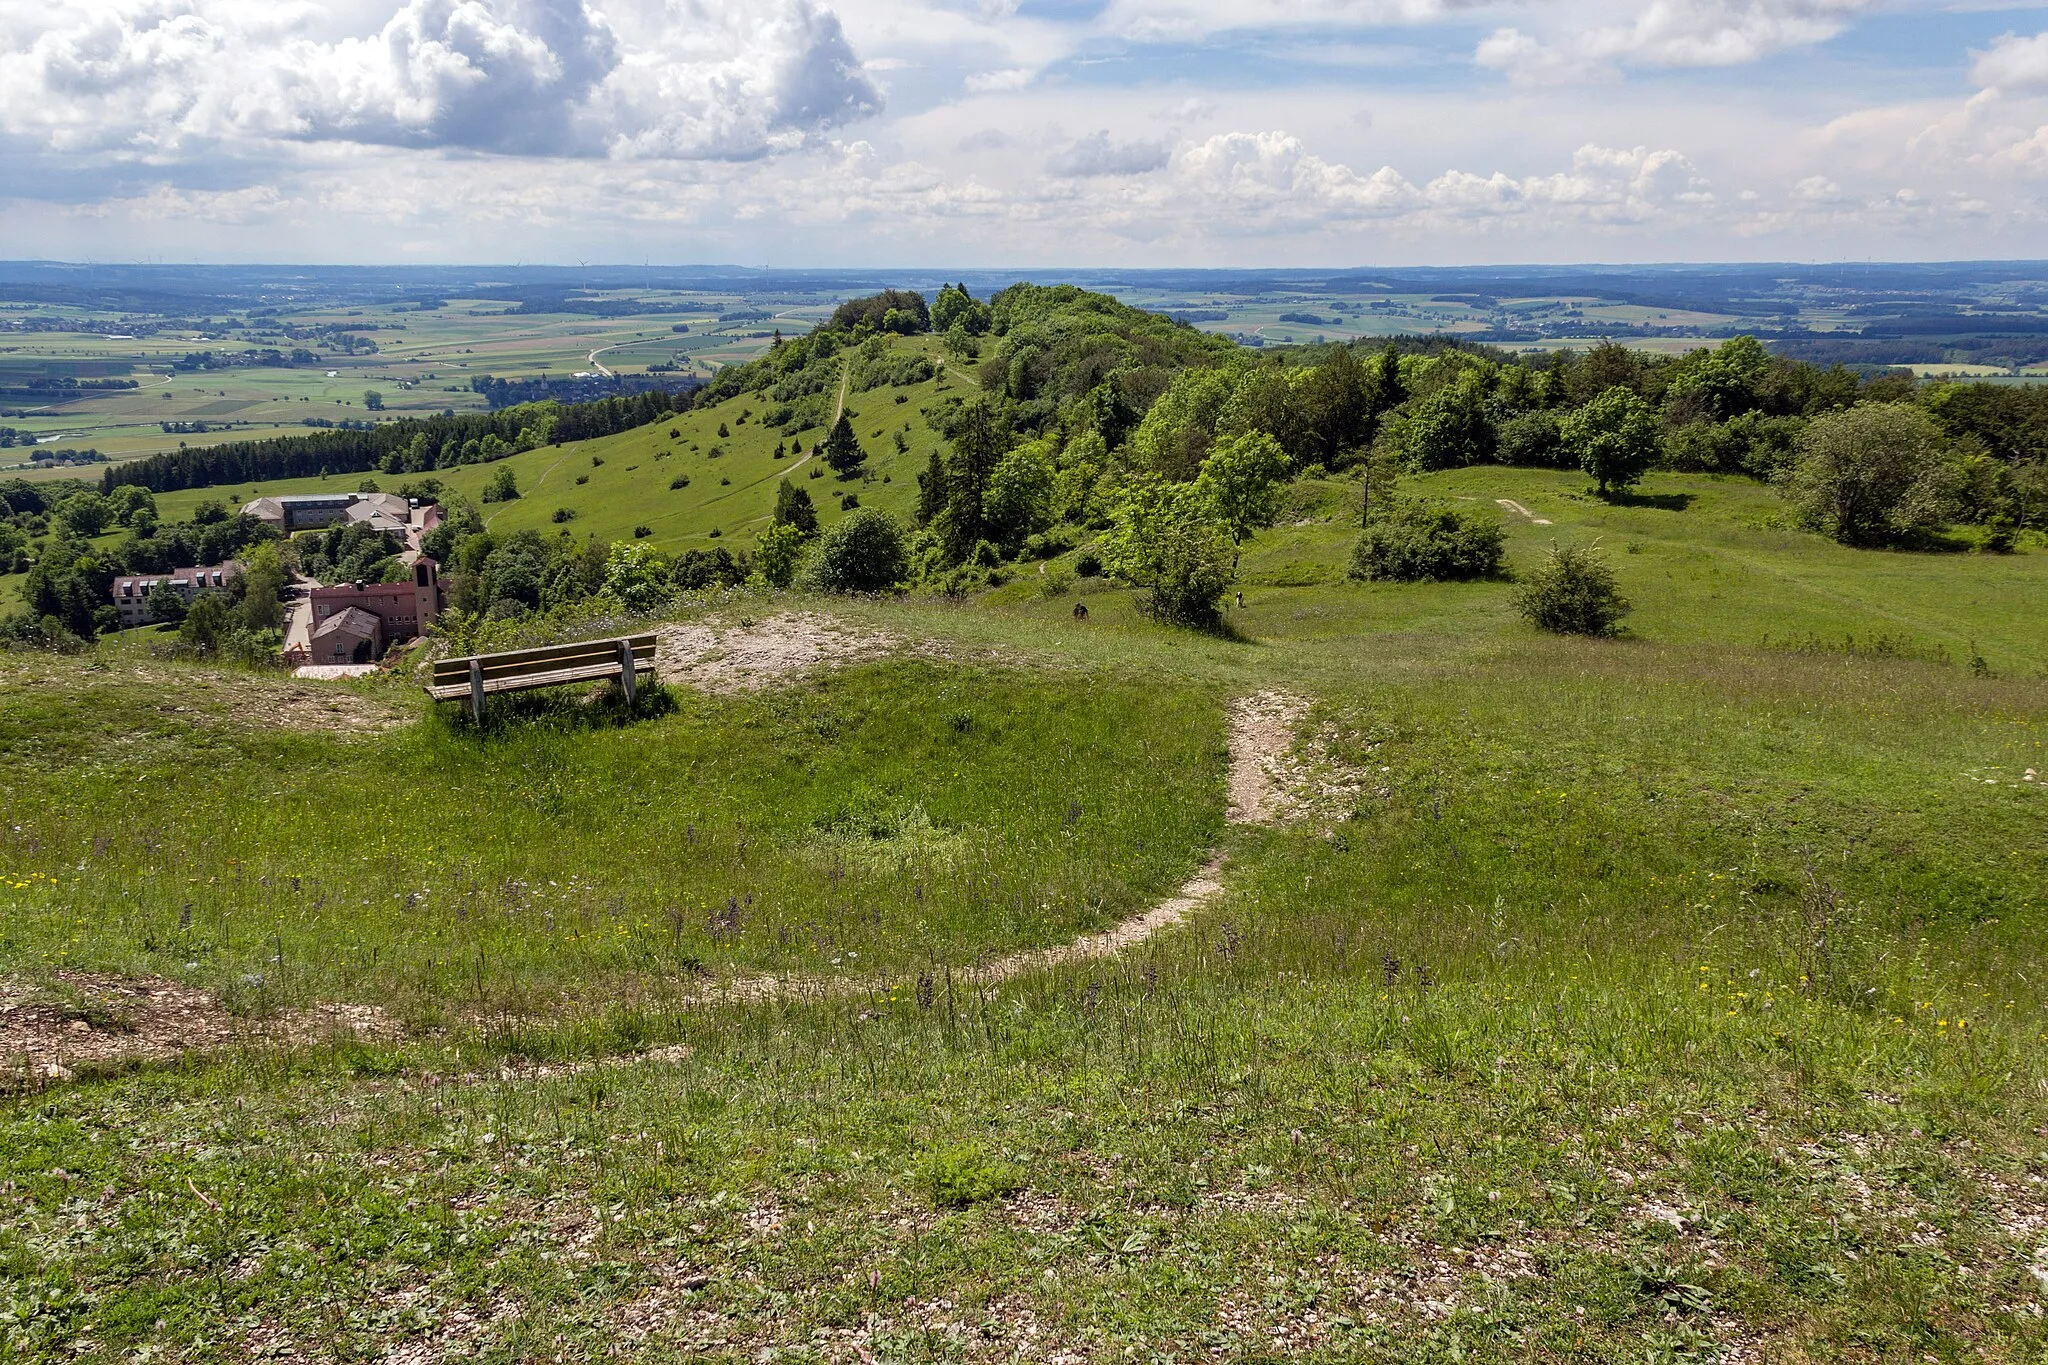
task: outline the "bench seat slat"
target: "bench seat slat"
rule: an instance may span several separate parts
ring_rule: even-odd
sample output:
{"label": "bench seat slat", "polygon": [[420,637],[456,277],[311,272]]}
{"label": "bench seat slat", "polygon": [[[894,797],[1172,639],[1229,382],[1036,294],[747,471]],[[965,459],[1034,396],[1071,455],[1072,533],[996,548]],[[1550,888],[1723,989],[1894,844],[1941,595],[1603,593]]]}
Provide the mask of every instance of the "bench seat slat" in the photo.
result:
{"label": "bench seat slat", "polygon": [[[472,659],[481,664],[485,679],[518,675],[560,667],[576,667],[603,661],[617,661],[618,641],[603,640],[529,651],[518,651],[438,660],[432,665],[435,685],[467,684]],[[636,668],[653,660],[656,650],[655,638],[651,635],[631,638]]]}
{"label": "bench seat slat", "polygon": [[[609,662],[536,672],[485,678],[483,691],[488,694],[620,677],[621,670],[615,658]],[[471,695],[470,685],[466,677],[459,683],[437,684],[428,690],[435,701],[464,699]],[[643,671],[636,662],[636,673]]]}

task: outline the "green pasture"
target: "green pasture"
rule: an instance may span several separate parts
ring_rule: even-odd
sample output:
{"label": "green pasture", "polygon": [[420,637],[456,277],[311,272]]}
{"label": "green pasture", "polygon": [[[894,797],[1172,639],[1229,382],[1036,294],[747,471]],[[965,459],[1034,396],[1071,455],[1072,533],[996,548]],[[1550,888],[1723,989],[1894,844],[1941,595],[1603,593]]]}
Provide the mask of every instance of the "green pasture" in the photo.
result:
{"label": "green pasture", "polygon": [[[1916,660],[1765,649],[1645,598],[1633,640],[1541,639],[1446,586],[1376,617],[1377,590],[1326,583],[1251,590],[1234,638],[1167,631],[1134,618],[1122,592],[1096,591],[1085,623],[1036,591],[966,603],[733,600],[725,615],[822,609],[935,646],[937,656],[865,665],[748,698],[679,694],[661,715],[535,703],[479,732],[422,708],[402,678],[328,693],[416,720],[352,738],[280,725],[306,687],[122,654],[1,661],[0,967],[33,982],[61,967],[152,972],[211,988],[253,1018],[324,999],[383,1005],[412,1028],[404,1040],[241,1051],[54,1086],[0,1104],[7,1345],[22,1359],[362,1357],[455,1349],[482,1359],[959,1360],[1082,1357],[1449,1361],[2033,1360],[2048,1344],[2038,1309],[2047,851],[2048,683]],[[1326,795],[1295,826],[1221,828],[1224,699],[1275,686],[1308,697]],[[1109,923],[1171,888],[1213,846],[1230,853],[1223,896],[1141,949],[986,984],[977,958]],[[700,972],[875,973],[872,990],[702,1006]],[[1739,538],[1703,488],[1666,537]],[[1954,575],[1964,558],[1872,556],[1871,571]]]}

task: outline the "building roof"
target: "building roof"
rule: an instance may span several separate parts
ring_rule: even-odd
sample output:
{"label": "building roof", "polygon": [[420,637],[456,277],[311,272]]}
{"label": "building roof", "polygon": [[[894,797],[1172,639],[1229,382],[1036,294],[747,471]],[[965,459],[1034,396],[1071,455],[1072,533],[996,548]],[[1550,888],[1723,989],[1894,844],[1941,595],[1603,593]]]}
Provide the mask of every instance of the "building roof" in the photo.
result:
{"label": "building roof", "polygon": [[119,576],[113,581],[116,588],[126,585],[146,585],[161,581],[189,583],[197,579],[205,586],[212,586],[207,580],[217,577],[220,587],[242,575],[244,567],[239,561],[230,560],[214,566],[179,568],[163,572]]}
{"label": "building roof", "polygon": [[340,633],[363,639],[375,639],[381,629],[381,622],[373,614],[354,607],[348,607],[328,617],[314,628],[311,638],[317,640],[325,636]]}

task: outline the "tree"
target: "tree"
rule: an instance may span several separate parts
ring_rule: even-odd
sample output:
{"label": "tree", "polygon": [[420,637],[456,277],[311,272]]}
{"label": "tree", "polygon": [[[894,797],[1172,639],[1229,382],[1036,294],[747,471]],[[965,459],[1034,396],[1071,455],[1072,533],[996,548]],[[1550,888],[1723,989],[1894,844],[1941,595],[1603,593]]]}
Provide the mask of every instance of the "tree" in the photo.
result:
{"label": "tree", "polygon": [[629,542],[622,541],[611,544],[605,555],[603,573],[603,594],[616,600],[630,611],[649,611],[668,597],[672,589],[671,566],[666,556],[652,546],[639,541]]}
{"label": "tree", "polygon": [[366,390],[363,395],[365,407],[372,411],[381,411],[384,406],[384,399],[382,393],[376,390]]}
{"label": "tree", "polygon": [[844,518],[821,535],[813,561],[813,572],[819,587],[834,592],[880,592],[897,586],[906,576],[908,564],[902,529],[893,517],[878,509],[862,507]]}
{"label": "tree", "polygon": [[830,431],[824,445],[823,455],[827,464],[842,477],[849,477],[858,470],[866,458],[847,416],[842,412]]}
{"label": "tree", "polygon": [[59,508],[59,515],[66,527],[74,534],[87,539],[103,534],[115,520],[116,506],[111,500],[96,492],[84,491],[75,494],[65,500]]}
{"label": "tree", "polygon": [[498,469],[487,483],[481,499],[486,503],[503,502],[518,499],[520,495],[514,470],[509,465]]}
{"label": "tree", "polygon": [[1469,371],[1417,402],[1405,414],[1390,422],[1385,434],[1393,449],[1414,469],[1430,471],[1488,462],[1496,455],[1498,435],[1488,411],[1481,374]]}
{"label": "tree", "polygon": [[1517,589],[1511,600],[1519,612],[1534,626],[1553,633],[1601,635],[1613,634],[1620,618],[1630,610],[1630,605],[1618,590],[1613,571],[1591,546],[1553,546],[1540,564]]}
{"label": "tree", "polygon": [[251,631],[275,629],[282,623],[281,595],[289,579],[277,546],[271,542],[257,546],[247,554],[242,578],[243,590],[240,611],[243,626]]}
{"label": "tree", "polygon": [[784,479],[779,482],[771,526],[790,526],[800,538],[815,534],[818,528],[817,514],[809,493]]}
{"label": "tree", "polygon": [[1890,543],[1937,528],[1958,515],[1962,471],[1945,449],[1939,428],[1928,414],[1915,405],[1903,403],[1864,404],[1813,418],[1798,439],[1795,460],[1784,480],[1784,488],[1803,525],[1848,545],[1871,546]]}
{"label": "tree", "polygon": [[237,632],[239,622],[235,606],[225,593],[209,591],[199,594],[185,611],[179,630],[180,640],[204,653],[217,653],[223,643]]}
{"label": "tree", "polygon": [[191,519],[195,526],[206,526],[226,521],[229,515],[228,508],[217,499],[206,499],[194,506]]}
{"label": "tree", "polygon": [[980,336],[988,331],[992,318],[988,305],[972,298],[964,284],[942,286],[930,309],[931,330],[948,334],[957,326],[966,337]]}
{"label": "tree", "polygon": [[166,578],[152,584],[145,597],[144,604],[147,614],[156,621],[174,623],[181,622],[187,614],[187,605],[183,596]]}
{"label": "tree", "polygon": [[1104,567],[1119,580],[1149,589],[1146,606],[1157,617],[1178,624],[1212,628],[1219,620],[1221,599],[1235,576],[1235,543],[1227,526],[1193,484],[1144,479],[1126,487],[1113,513],[1111,530],[1101,539]]}
{"label": "tree", "polygon": [[1601,497],[1608,497],[1635,484],[1657,459],[1660,449],[1659,423],[1654,409],[1631,389],[1617,384],[1608,388],[1562,421],[1559,432],[1564,448],[1573,455],[1584,471],[1596,480]]}
{"label": "tree", "polygon": [[1370,441],[1375,415],[1373,379],[1359,363],[1348,346],[1339,345],[1311,372],[1300,395],[1307,430],[1306,455],[1334,468],[1345,456],[1366,446]]}
{"label": "tree", "polygon": [[1011,447],[1012,434],[995,401],[985,395],[978,395],[961,407],[949,436],[953,456],[945,465],[945,505],[937,521],[948,564],[960,564],[986,534],[985,497],[994,469]]}
{"label": "tree", "polygon": [[[1204,462],[1195,487],[1229,531],[1236,548],[1256,531],[1271,525],[1278,513],[1281,492],[1291,465],[1276,439],[1261,432],[1218,441]],[[1233,570],[1238,561],[1234,547]]]}
{"label": "tree", "polygon": [[1050,522],[1055,469],[1045,442],[1039,441],[1020,446],[1003,457],[992,471],[983,501],[983,519],[989,536],[1007,547],[1014,547],[1027,536],[1044,529]]}
{"label": "tree", "polygon": [[154,520],[157,510],[154,495],[149,489],[136,485],[122,485],[113,489],[108,497],[116,518],[123,525],[134,526],[136,517],[140,514],[146,514]]}
{"label": "tree", "polygon": [[1192,368],[1182,370],[1147,412],[1129,439],[1131,459],[1140,467],[1166,479],[1185,481],[1195,478],[1215,436],[1217,426],[1240,381],[1237,371],[1219,368]]}
{"label": "tree", "polygon": [[1396,347],[1390,342],[1382,350],[1374,362],[1369,383],[1369,405],[1375,415],[1390,411],[1406,401],[1408,393],[1401,371],[1401,357]]}
{"label": "tree", "polygon": [[794,579],[802,558],[806,537],[792,522],[775,521],[761,534],[754,561],[763,581],[774,588],[786,588]]}

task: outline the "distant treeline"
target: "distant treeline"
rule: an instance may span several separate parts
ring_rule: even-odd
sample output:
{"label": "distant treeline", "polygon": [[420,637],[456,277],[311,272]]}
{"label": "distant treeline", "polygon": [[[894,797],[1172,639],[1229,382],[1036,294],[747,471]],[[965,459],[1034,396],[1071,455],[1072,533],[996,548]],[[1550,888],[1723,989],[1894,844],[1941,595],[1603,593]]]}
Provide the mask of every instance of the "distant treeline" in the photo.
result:
{"label": "distant treeline", "polygon": [[102,491],[111,493],[117,485],[136,485],[155,492],[333,474],[371,472],[413,473],[494,459],[539,445],[587,439],[632,429],[691,408],[693,392],[650,391],[581,404],[533,403],[491,412],[403,420],[363,430],[337,430],[167,452],[109,469],[101,480]]}
{"label": "distant treeline", "polygon": [[469,386],[495,409],[542,401],[575,404],[655,390],[673,393],[686,392],[698,386],[701,381],[689,377],[673,378],[665,373],[644,375],[596,375],[579,378],[498,378],[486,374],[473,377]]}

